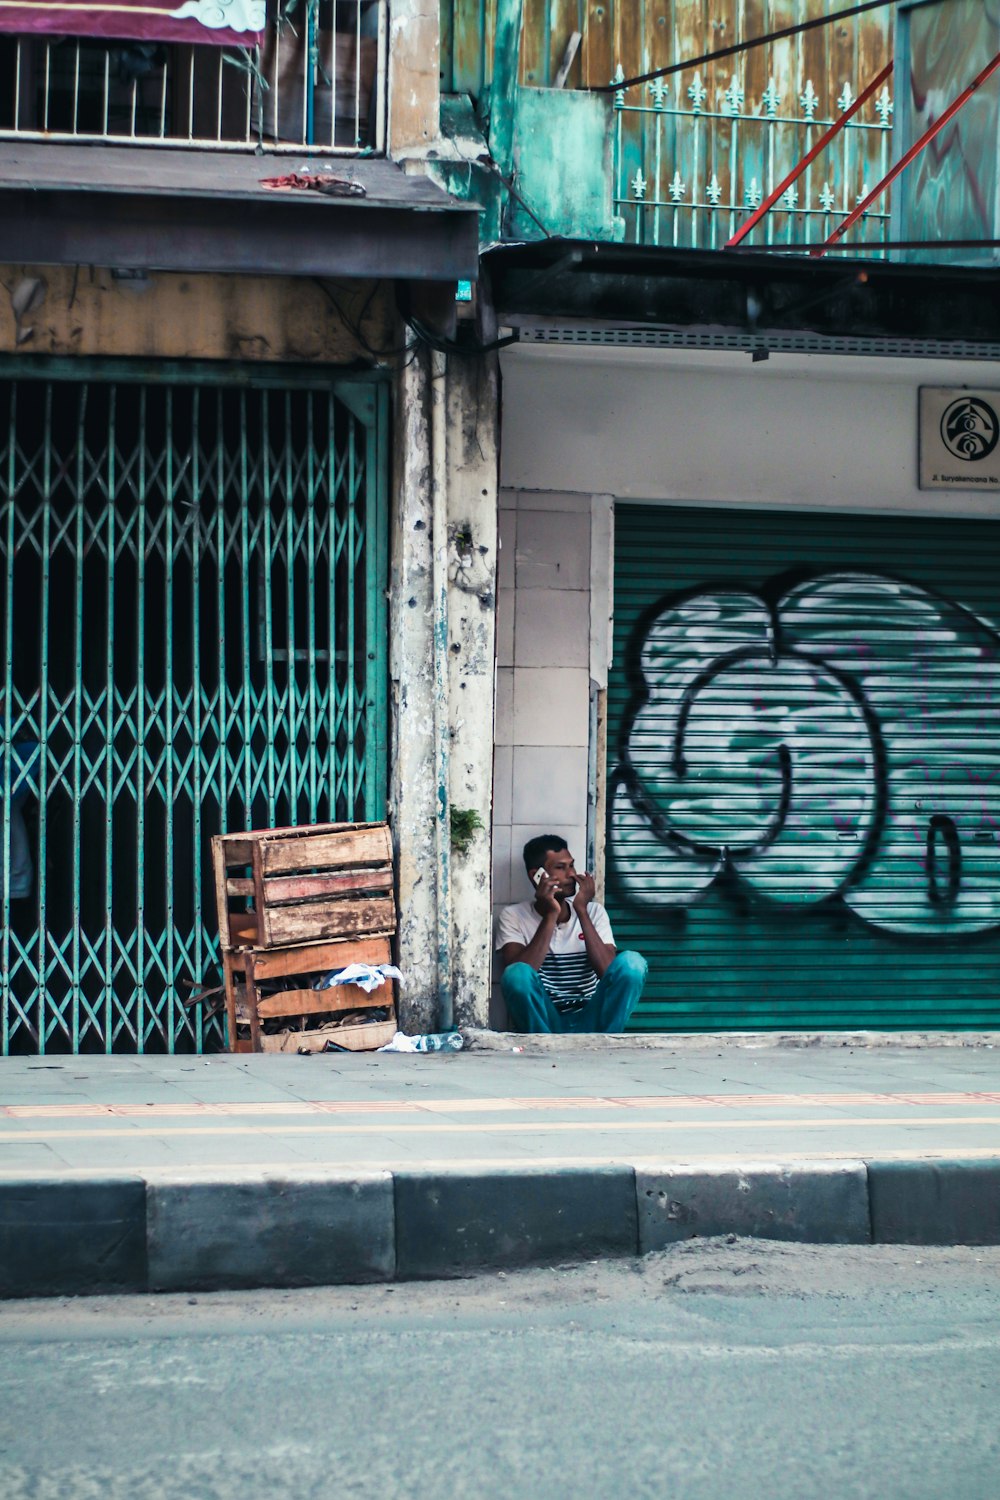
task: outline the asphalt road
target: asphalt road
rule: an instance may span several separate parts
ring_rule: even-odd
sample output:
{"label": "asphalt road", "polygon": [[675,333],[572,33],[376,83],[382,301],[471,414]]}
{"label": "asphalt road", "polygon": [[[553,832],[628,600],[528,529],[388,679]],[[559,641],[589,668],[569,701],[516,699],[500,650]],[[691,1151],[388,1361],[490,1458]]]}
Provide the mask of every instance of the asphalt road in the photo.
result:
{"label": "asphalt road", "polygon": [[688,1243],[642,1261],[485,1276],[468,1281],[312,1291],[11,1303],[0,1306],[0,1494],[7,1500],[351,1500],[545,1497],[549,1500],[686,1500],[813,1500],[996,1500],[1000,1493],[1000,1249],[841,1248],[712,1241]]}

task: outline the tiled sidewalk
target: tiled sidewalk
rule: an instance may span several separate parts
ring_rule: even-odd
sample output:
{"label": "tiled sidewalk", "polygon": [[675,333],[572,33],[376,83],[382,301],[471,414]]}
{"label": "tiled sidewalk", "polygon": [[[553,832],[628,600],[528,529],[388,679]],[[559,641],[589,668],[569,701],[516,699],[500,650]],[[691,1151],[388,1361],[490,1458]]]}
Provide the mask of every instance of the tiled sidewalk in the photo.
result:
{"label": "tiled sidewalk", "polygon": [[[634,1253],[697,1233],[761,1233],[789,1238],[1000,1240],[1000,1050],[989,1046],[749,1045],[707,1038],[646,1050],[473,1051],[460,1054],[8,1059],[0,1062],[0,1286],[10,1295],[29,1290],[88,1290],[100,1285],[247,1285],[461,1272],[481,1265],[600,1253]],[[97,1226],[94,1254],[74,1270],[91,1219]],[[128,1264],[111,1274],[108,1246],[128,1243]]]}

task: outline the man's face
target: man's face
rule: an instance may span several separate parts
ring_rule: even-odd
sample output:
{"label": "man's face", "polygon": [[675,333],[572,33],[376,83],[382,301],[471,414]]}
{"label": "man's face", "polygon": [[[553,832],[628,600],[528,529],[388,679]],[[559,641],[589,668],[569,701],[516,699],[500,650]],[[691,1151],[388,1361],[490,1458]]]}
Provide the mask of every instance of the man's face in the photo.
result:
{"label": "man's face", "polygon": [[573,855],[565,849],[560,851],[549,851],[546,856],[544,866],[547,875],[557,883],[558,891],[561,896],[572,897],[578,882]]}

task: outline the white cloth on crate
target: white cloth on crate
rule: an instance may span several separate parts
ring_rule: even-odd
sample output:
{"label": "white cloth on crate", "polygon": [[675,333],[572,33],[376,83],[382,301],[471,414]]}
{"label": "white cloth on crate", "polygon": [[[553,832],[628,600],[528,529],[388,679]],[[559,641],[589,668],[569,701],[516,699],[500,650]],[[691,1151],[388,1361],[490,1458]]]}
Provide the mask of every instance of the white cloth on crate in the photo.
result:
{"label": "white cloth on crate", "polygon": [[395,979],[402,983],[403,977],[398,967],[390,964],[374,965],[358,961],[339,970],[327,972],[314,982],[313,988],[320,990],[340,985],[355,984],[369,994],[384,984],[387,979]]}

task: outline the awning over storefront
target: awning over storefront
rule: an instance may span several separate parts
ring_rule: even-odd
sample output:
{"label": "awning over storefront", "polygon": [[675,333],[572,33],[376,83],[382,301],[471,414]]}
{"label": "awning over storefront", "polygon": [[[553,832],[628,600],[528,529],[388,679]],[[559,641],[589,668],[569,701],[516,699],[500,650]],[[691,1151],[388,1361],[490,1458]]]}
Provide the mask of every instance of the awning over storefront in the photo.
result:
{"label": "awning over storefront", "polygon": [[831,255],[820,259],[801,254],[680,250],[549,239],[532,243],[493,247],[484,257],[500,322],[523,329],[557,324],[584,340],[587,327],[656,328],[679,335],[735,339],[750,351],[789,346],[789,341],[810,335],[810,347],[821,350],[825,342],[850,339],[858,352],[891,342],[894,352],[997,358],[1000,347],[1000,273],[999,269],[904,264]]}
{"label": "awning over storefront", "polygon": [[326,189],[266,185],[289,175],[289,158],[262,154],[26,143],[6,145],[0,155],[0,261],[37,264],[89,264],[145,270],[412,279],[444,282],[477,277],[478,207],[457,200],[422,177],[410,177],[389,161],[327,158],[294,160],[295,177],[326,179]]}

